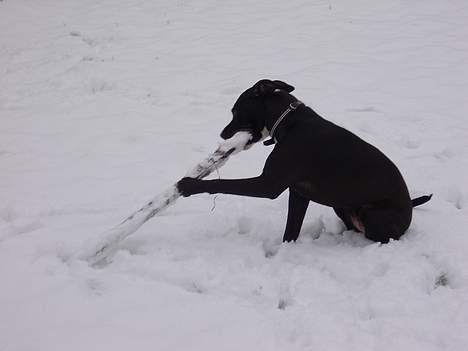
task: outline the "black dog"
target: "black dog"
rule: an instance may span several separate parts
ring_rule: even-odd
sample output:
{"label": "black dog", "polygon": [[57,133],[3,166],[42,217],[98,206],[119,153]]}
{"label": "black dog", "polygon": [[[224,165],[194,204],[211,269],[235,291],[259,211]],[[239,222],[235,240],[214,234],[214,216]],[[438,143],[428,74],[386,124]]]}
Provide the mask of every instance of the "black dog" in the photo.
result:
{"label": "black dog", "polygon": [[283,241],[295,241],[298,237],[309,201],[332,207],[345,224],[348,229],[362,232],[369,239],[387,244],[390,239],[399,239],[410,225],[413,207],[428,202],[432,196],[424,196],[411,200],[403,178],[396,166],[379,150],[348,131],[324,119],[311,109],[303,104],[290,94],[295,88],[281,81],[261,80],[240,95],[232,109],[233,119],[222,131],[221,137],[226,140],[239,131],[249,131],[253,136],[251,143],[259,142],[267,131],[271,137],[265,144],[276,144],[265,164],[262,174],[254,178],[229,180],[201,180],[190,178],[183,178],[178,183],[178,188],[183,197],[199,193],[221,193],[274,199],[289,187],[289,205],[287,221]]}

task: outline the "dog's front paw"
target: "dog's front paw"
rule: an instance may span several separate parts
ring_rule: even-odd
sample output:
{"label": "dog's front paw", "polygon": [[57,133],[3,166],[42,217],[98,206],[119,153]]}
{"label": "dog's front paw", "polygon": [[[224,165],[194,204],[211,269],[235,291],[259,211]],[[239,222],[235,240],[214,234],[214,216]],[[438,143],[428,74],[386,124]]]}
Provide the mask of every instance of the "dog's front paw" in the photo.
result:
{"label": "dog's front paw", "polygon": [[177,187],[179,192],[182,196],[186,197],[203,192],[202,185],[203,181],[195,178],[185,177],[184,177],[177,183]]}

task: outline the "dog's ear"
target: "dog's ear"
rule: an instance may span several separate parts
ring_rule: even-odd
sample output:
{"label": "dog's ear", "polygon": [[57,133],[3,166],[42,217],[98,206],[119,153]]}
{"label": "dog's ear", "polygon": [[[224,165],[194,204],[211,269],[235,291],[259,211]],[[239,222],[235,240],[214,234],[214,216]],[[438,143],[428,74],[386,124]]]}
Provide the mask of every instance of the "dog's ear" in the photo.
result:
{"label": "dog's ear", "polygon": [[272,93],[276,88],[276,87],[273,81],[266,79],[265,79],[258,81],[253,87],[253,96],[258,97],[263,97],[268,95]]}
{"label": "dog's ear", "polygon": [[292,86],[282,81],[278,80],[274,80],[273,82],[277,88],[278,89],[284,90],[288,92],[289,93],[295,90],[296,89]]}
{"label": "dog's ear", "polygon": [[293,91],[294,87],[284,82],[277,80],[272,81],[270,80],[265,79],[259,81],[254,85],[253,90],[253,95],[256,97],[264,97],[271,94],[277,89],[284,90],[289,93]]}

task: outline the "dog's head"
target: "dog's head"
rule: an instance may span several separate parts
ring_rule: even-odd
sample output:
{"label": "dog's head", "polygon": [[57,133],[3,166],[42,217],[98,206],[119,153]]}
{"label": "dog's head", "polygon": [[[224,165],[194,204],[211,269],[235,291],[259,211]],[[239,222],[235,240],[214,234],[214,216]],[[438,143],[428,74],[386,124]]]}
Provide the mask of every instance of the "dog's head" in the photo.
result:
{"label": "dog's head", "polygon": [[253,86],[242,93],[235,103],[232,109],[233,118],[231,122],[225,127],[221,133],[222,139],[229,139],[236,133],[240,131],[247,131],[251,133],[253,137],[249,144],[255,143],[266,137],[265,131],[266,125],[265,119],[267,114],[265,100],[276,92],[282,92],[288,95],[295,88],[279,80],[270,80],[264,79],[259,81]]}

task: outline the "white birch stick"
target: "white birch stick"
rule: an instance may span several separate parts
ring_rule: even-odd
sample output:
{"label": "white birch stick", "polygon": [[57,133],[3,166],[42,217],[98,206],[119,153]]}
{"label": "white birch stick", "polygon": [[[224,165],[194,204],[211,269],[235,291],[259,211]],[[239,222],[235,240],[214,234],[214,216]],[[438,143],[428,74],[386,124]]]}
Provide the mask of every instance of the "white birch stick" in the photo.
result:
{"label": "white birch stick", "polygon": [[[180,196],[176,183],[161,193],[156,196],[143,207],[129,216],[119,225],[100,235],[97,241],[88,242],[83,249],[77,256],[77,258],[86,260],[92,265],[104,262],[117,250],[118,244],[120,242],[138,230],[147,221],[164,210],[175,202]],[[245,149],[249,140],[253,137],[247,132],[238,132],[231,138],[221,143],[214,153],[211,154],[186,174],[187,177],[202,179],[210,174],[215,170],[223,166],[231,155],[235,154]]]}

